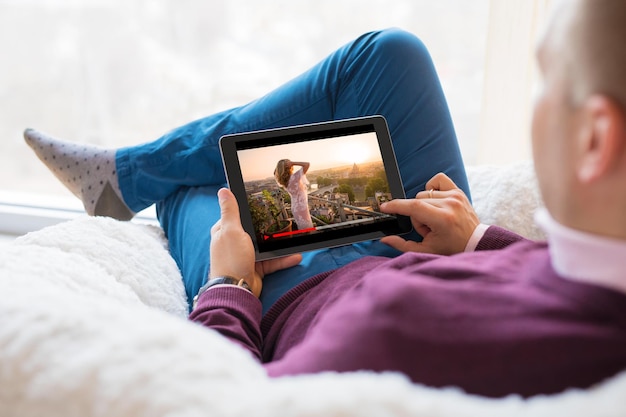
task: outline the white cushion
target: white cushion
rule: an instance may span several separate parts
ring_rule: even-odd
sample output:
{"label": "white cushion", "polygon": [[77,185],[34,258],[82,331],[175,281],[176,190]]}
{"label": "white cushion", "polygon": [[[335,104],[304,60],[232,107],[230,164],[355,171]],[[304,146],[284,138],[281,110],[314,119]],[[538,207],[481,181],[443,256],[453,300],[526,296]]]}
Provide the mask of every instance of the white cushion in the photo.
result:
{"label": "white cushion", "polygon": [[[344,374],[327,373],[270,380],[249,354],[212,331],[186,321],[187,307],[178,269],[167,251],[167,243],[159,228],[102,218],[85,217],[24,236],[0,254],[0,416],[82,416],[278,416],[339,415],[388,416],[626,416],[626,373],[594,388],[523,400],[516,396],[496,400],[466,395],[455,389],[431,389],[411,383],[401,375],[360,372]],[[540,203],[530,164],[517,166],[469,168],[468,172],[477,210],[485,222],[498,224],[532,236],[539,233],[532,225],[532,212]]]}

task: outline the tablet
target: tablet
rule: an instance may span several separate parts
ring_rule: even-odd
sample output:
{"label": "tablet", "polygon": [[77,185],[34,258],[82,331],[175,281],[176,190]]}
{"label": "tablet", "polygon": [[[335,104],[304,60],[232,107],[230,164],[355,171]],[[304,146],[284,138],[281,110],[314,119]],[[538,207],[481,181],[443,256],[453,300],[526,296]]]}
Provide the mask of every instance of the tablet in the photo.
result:
{"label": "tablet", "polygon": [[380,238],[387,235],[407,233],[412,229],[409,217],[390,215],[380,212],[380,203],[405,196],[387,124],[382,115],[358,118],[227,135],[220,138],[220,148],[228,183],[239,204],[242,225],[253,241],[257,261],[302,252]]}

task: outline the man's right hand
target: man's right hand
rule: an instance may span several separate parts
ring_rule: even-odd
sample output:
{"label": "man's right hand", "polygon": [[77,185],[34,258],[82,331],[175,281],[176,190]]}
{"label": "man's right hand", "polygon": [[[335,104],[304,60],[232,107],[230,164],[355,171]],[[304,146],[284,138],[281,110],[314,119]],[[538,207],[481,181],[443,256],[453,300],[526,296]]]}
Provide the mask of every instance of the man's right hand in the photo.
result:
{"label": "man's right hand", "polygon": [[381,211],[390,214],[396,214],[409,216],[415,229],[423,238],[422,242],[409,241],[397,236],[386,236],[380,241],[403,252],[409,251],[447,255],[463,252],[473,232],[480,223],[478,217],[464,192],[445,174],[439,173],[426,183],[426,191],[419,192],[414,199],[396,199],[381,205]]}
{"label": "man's right hand", "polygon": [[262,279],[267,274],[297,265],[303,258],[298,254],[255,263],[254,249],[251,238],[244,230],[241,224],[238,204],[236,199],[230,190],[223,188],[218,191],[218,199],[221,211],[221,219],[211,228],[210,261],[210,279],[219,276],[231,276],[236,278],[243,279],[247,282],[255,296],[259,297],[262,289]]}

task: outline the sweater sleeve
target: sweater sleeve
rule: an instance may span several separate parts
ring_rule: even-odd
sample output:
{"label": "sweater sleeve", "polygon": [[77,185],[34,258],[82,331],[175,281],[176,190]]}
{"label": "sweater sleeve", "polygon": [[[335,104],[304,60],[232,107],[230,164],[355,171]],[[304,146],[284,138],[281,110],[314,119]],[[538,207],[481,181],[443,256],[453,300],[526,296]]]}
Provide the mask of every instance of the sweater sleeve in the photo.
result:
{"label": "sweater sleeve", "polygon": [[528,240],[523,237],[515,233],[498,226],[489,226],[485,233],[476,246],[475,251],[486,250],[492,250],[501,249],[514,243],[521,241]]}
{"label": "sweater sleeve", "polygon": [[211,329],[215,330],[235,343],[250,351],[255,358],[261,361],[262,338],[260,328],[262,313],[261,302],[251,293],[236,287],[217,287],[208,290],[200,296],[196,309],[190,314],[189,319]]}

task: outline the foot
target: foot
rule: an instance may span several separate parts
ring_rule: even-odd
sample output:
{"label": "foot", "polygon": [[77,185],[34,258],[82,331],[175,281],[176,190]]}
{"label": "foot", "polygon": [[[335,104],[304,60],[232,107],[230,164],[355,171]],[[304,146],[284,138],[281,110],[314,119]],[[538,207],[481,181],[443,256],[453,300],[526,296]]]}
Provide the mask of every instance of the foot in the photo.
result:
{"label": "foot", "polygon": [[33,129],[27,129],[24,133],[24,137],[27,143],[34,151],[39,158],[68,189],[82,201],[87,213],[93,216],[106,216],[122,220],[130,220],[135,214],[124,202],[119,186],[115,163],[115,150],[63,141],[46,135]]}

